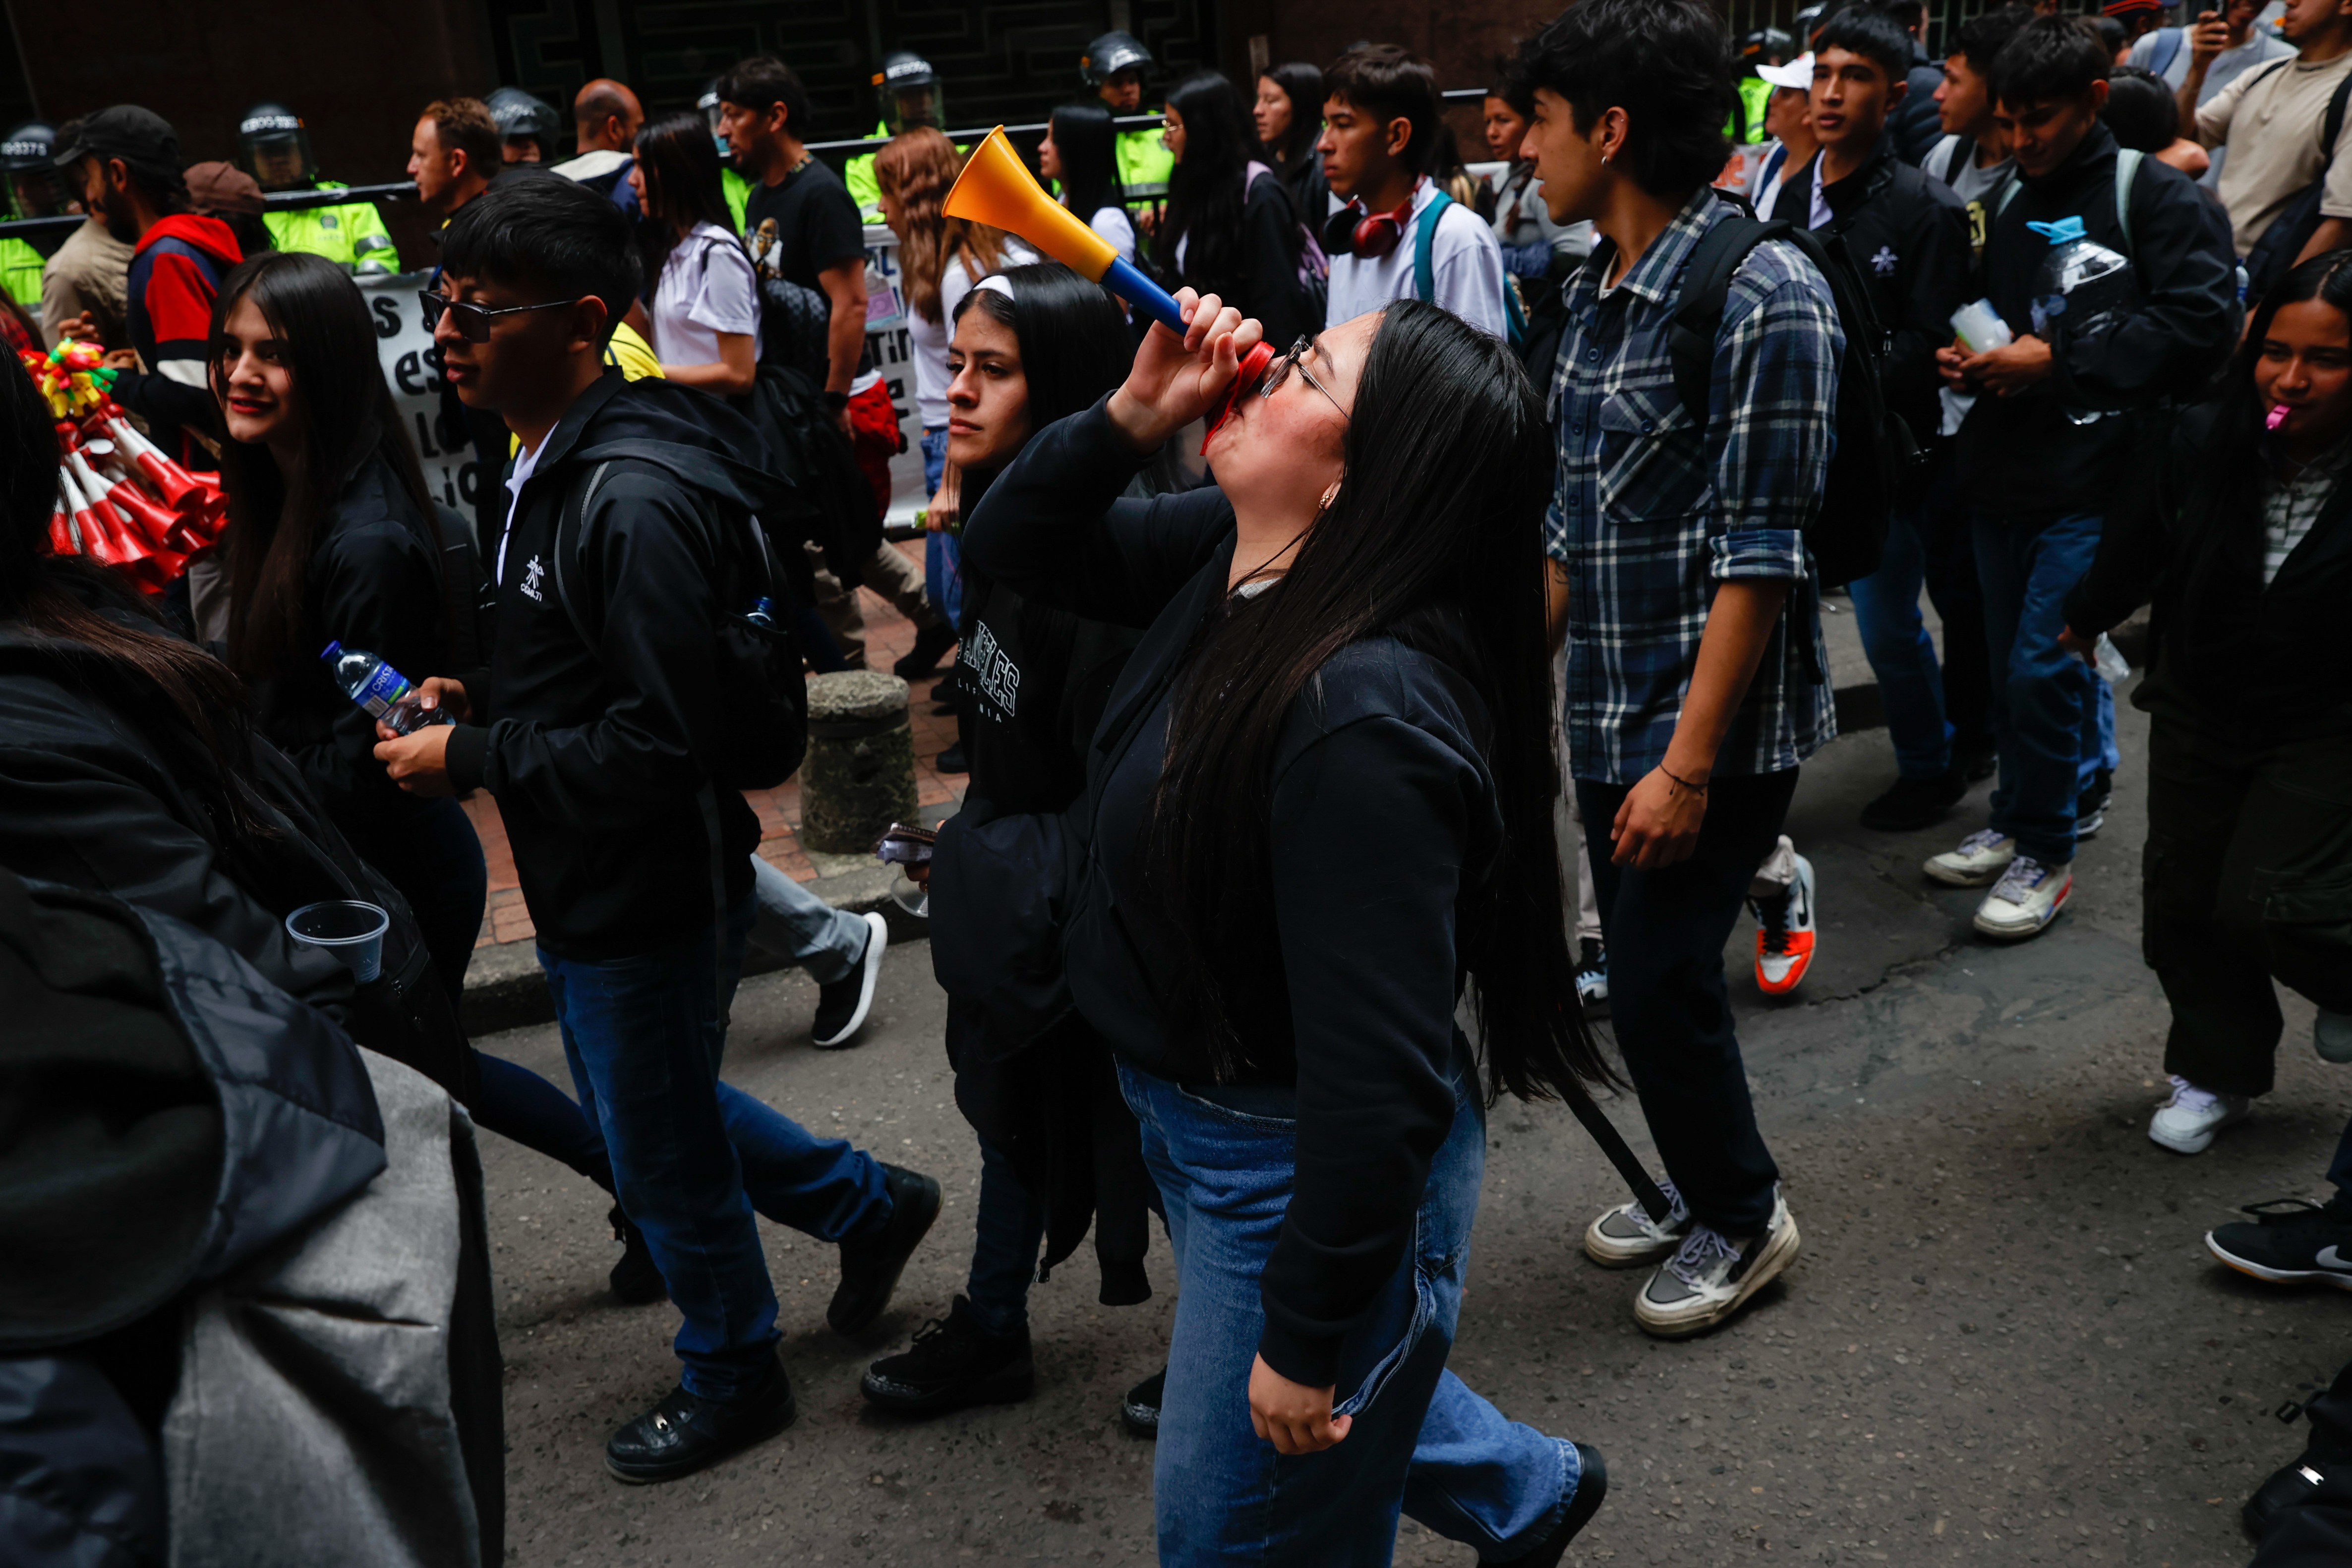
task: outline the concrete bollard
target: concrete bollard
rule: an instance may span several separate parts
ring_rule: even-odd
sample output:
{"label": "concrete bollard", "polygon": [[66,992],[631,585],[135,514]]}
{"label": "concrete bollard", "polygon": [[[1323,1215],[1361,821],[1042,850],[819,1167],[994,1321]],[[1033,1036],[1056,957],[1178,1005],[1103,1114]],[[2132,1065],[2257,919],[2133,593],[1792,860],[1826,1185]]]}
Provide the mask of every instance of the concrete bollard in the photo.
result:
{"label": "concrete bollard", "polygon": [[802,813],[801,840],[804,849],[844,854],[866,852],[895,821],[912,820],[919,810],[907,682],[892,674],[868,670],[814,675],[808,682],[809,743],[800,777]]}

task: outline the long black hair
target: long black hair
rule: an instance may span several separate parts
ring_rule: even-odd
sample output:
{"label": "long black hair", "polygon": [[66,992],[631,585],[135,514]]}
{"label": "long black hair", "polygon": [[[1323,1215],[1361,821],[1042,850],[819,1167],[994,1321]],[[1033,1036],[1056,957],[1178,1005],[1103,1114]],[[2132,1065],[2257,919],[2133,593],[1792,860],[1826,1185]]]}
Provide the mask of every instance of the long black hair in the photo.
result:
{"label": "long black hair", "polygon": [[139,726],[165,758],[174,779],[197,800],[222,833],[264,834],[245,775],[252,744],[245,686],[226,665],[163,628],[152,603],[114,570],[80,556],[51,554],[48,526],[58,501],[60,458],[55,420],[28,376],[0,374],[0,622],[16,622],[72,655],[80,674],[95,694]]}
{"label": "long black hair", "polygon": [[2186,502],[2194,513],[2242,518],[2245,527],[2260,528],[2264,492],[2276,472],[2269,457],[2273,443],[2264,423],[2266,411],[2255,391],[2254,373],[2273,319],[2284,306],[2317,299],[2332,308],[2352,323],[2352,249],[2337,249],[2301,262],[2263,295],[2235,355],[2222,377],[2220,410],[2208,451],[2195,466]]}
{"label": "long black hair", "polygon": [[1549,485],[1550,441],[1540,401],[1507,348],[1439,307],[1407,298],[1387,305],[1370,347],[1345,438],[1342,482],[1275,591],[1221,603],[1202,624],[1179,679],[1163,769],[1142,849],[1145,884],[1176,934],[1185,974],[1171,988],[1181,1027],[1202,1038],[1221,1079],[1242,1062],[1241,1021],[1286,1009],[1270,878],[1272,766],[1282,733],[1322,666],[1350,643],[1391,633],[1452,665],[1477,688],[1491,725],[1486,757],[1503,819],[1504,842],[1483,883],[1466,889],[1459,948],[1482,1022],[1488,1093],[1536,1098],[1570,1094],[1611,1076],[1583,1024],[1569,955],[1552,811],[1559,779],[1551,732],[1540,527]]}
{"label": "long black hair", "polygon": [[1058,106],[1050,114],[1050,132],[1062,164],[1061,183],[1066,207],[1084,222],[1103,207],[1119,204],[1123,192],[1117,177],[1114,129],[1109,110],[1097,99]]}
{"label": "long black hair", "polygon": [[1291,125],[1278,145],[1265,149],[1271,157],[1279,162],[1286,177],[1296,172],[1300,164],[1311,159],[1320,133],[1325,99],[1322,71],[1307,62],[1286,62],[1262,73],[1286,95],[1291,106]]}
{"label": "long black hair", "polygon": [[[1184,152],[1170,174],[1167,211],[1157,238],[1157,256],[1165,272],[1204,294],[1213,292],[1248,309],[1256,303],[1240,298],[1244,272],[1243,243],[1245,166],[1257,152],[1255,135],[1237,89],[1220,73],[1206,70],[1186,78],[1169,95],[1168,103],[1183,123]],[[1185,254],[1181,267],[1176,263],[1180,244]]]}
{"label": "long black hair", "polygon": [[957,304],[956,321],[975,308],[1014,331],[1027,388],[1030,431],[1085,410],[1124,382],[1132,365],[1135,340],[1122,311],[1103,288],[1062,264],[1051,262],[1009,268],[1001,275],[1012,297],[995,288],[973,288]]}
{"label": "long black hair", "polygon": [[720,165],[708,120],[698,110],[672,112],[642,127],[635,139],[634,152],[644,181],[644,210],[649,221],[638,224],[636,239],[643,263],[643,287],[648,298],[656,288],[670,255],[698,224],[709,223],[733,235],[738,231],[725,197]]}
{"label": "long black hair", "polygon": [[208,363],[214,395],[226,402],[226,321],[248,298],[261,311],[289,375],[293,402],[303,429],[304,465],[294,493],[267,446],[224,441],[220,468],[231,517],[226,538],[231,598],[227,648],[230,665],[247,677],[270,674],[296,646],[305,623],[306,574],[320,518],[356,472],[373,456],[385,460],[423,520],[434,517],[433,505],[414,445],[382,371],[374,321],[363,296],[341,268],[318,256],[289,251],[264,255],[239,265],[222,280],[211,319]]}

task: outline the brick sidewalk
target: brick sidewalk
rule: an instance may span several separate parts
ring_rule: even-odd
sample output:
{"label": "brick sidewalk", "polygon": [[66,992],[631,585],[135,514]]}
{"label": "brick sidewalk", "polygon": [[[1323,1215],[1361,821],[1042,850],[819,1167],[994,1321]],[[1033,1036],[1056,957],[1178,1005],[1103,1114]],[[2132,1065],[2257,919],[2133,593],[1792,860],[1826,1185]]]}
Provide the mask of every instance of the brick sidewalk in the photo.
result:
{"label": "brick sidewalk", "polygon": [[[478,948],[531,938],[535,931],[520,891],[511,852],[495,802],[487,791],[478,791],[465,804],[480,839],[488,869],[488,897]],[[965,776],[939,774],[933,765],[938,755],[956,741],[954,720],[931,714],[935,677],[913,683],[910,704],[919,804],[927,808],[961,801]],[[801,882],[812,881],[817,873],[796,838],[801,815],[797,776],[775,789],[745,792],[761,824],[761,854]],[[868,666],[884,671],[910,648],[913,625],[871,591],[859,591],[866,616]],[[896,545],[920,564],[923,542],[916,539]]]}

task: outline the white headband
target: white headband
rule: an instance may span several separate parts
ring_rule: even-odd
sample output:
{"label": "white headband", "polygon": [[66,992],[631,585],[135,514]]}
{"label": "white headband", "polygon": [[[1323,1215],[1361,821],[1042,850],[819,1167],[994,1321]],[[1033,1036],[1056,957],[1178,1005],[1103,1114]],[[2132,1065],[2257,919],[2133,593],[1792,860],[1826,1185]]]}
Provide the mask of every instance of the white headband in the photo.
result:
{"label": "white headband", "polygon": [[975,287],[980,291],[996,291],[1011,301],[1014,299],[1014,292],[1007,278],[1002,273],[992,273],[982,280]]}

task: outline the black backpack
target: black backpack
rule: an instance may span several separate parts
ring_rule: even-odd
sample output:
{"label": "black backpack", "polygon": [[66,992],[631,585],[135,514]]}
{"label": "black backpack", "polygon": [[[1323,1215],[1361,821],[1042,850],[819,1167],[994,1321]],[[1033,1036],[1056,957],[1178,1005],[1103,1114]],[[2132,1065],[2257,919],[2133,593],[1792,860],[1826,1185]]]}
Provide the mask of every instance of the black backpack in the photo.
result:
{"label": "black backpack", "polygon": [[1713,355],[1732,276],[1751,250],[1768,238],[1788,242],[1808,256],[1828,283],[1844,337],[1835,409],[1835,443],[1818,513],[1803,535],[1824,585],[1843,584],[1875,571],[1881,560],[1891,511],[1921,455],[1910,431],[1885,404],[1879,368],[1889,343],[1839,236],[1822,236],[1786,222],[1738,215],[1717,223],[1702,236],[1685,267],[1668,339],[1676,393],[1703,431],[1707,420]]}
{"label": "black backpack", "polygon": [[[734,789],[773,789],[797,770],[805,753],[807,735],[803,661],[790,631],[791,588],[776,566],[761,523],[750,514],[724,504],[719,507],[722,533],[714,554],[727,565],[715,587],[721,608],[714,647],[714,678],[723,717],[723,748],[715,775],[717,782]],[[614,442],[598,448],[564,503],[551,553],[556,598],[582,640],[593,649],[598,643],[569,591],[585,511],[617,460],[641,456],[667,467],[662,443]],[[754,602],[763,597],[773,603],[768,620],[753,620]],[[692,459],[708,465],[711,455],[686,449]]]}
{"label": "black backpack", "polygon": [[[2260,298],[2286,276],[2323,220],[2320,209],[2326,178],[2345,120],[2348,99],[2352,99],[2352,75],[2347,75],[2336,87],[2329,99],[2321,131],[2321,163],[2312,182],[2290,198],[2246,256],[2243,265],[2247,277],[2248,303]],[[2248,84],[2248,90],[2295,62],[2291,58],[2274,63]]]}

